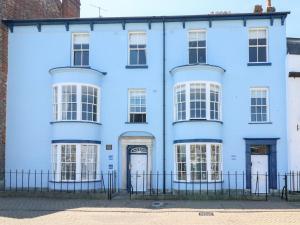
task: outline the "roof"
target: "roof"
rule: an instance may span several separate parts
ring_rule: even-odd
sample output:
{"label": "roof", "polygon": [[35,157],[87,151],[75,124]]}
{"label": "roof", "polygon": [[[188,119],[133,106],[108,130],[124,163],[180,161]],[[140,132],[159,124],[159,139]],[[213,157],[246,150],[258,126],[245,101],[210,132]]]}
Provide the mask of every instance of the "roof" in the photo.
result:
{"label": "roof", "polygon": [[300,55],[300,38],[287,38],[287,53],[290,54],[296,55]]}
{"label": "roof", "polygon": [[245,27],[248,20],[266,19],[270,19],[270,24],[273,25],[274,19],[281,19],[281,24],[284,25],[285,20],[287,16],[291,12],[275,12],[273,13],[243,13],[221,14],[192,15],[170,16],[163,16],[141,17],[112,17],[90,18],[63,18],[41,19],[19,20],[3,20],[4,24],[8,26],[12,32],[14,26],[36,26],[40,32],[42,25],[65,25],[67,30],[70,24],[87,24],[91,26],[91,30],[93,30],[93,24],[115,24],[119,23],[123,25],[124,30],[126,23],[148,23],[151,29],[151,23],[174,22],[182,22],[185,28],[185,22],[198,21],[208,21],[210,28],[213,21],[236,20],[242,20]]}

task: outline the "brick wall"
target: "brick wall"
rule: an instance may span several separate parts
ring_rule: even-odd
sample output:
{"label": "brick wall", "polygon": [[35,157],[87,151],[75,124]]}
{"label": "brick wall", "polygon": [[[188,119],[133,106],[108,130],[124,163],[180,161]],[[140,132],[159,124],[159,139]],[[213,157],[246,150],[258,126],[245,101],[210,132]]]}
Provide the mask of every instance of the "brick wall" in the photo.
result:
{"label": "brick wall", "polygon": [[[80,0],[62,0],[62,2],[59,0],[0,0],[0,20],[5,19],[24,19],[43,18],[80,17]],[[7,48],[8,44],[8,32],[6,27],[1,22],[0,25],[0,171],[4,171],[5,165],[5,143],[6,114],[6,91],[8,60],[7,62],[8,50]],[[0,186],[1,184],[1,172],[0,174]]]}

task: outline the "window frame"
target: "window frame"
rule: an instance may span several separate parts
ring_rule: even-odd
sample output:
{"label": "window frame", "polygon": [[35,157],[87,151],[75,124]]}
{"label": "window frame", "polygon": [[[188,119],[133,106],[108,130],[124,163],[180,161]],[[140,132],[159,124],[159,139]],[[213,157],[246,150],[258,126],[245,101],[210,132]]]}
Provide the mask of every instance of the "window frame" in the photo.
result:
{"label": "window frame", "polygon": [[[60,83],[56,84],[53,84],[52,87],[52,121],[55,122],[68,122],[70,121],[77,122],[100,123],[101,119],[101,111],[100,113],[101,105],[101,87],[92,84],[84,83]],[[82,120],[82,88],[83,86],[92,87],[97,89],[97,121],[86,120]],[[62,120],[62,87],[64,86],[76,86],[76,97],[77,103],[76,101],[77,107],[77,115],[76,120]],[[53,97],[54,97],[53,93],[55,88],[57,88],[57,102],[58,106],[57,107],[57,111],[58,115],[57,120],[55,120],[54,113],[54,101]]]}
{"label": "window frame", "polygon": [[[129,66],[147,66],[148,64],[147,50],[148,42],[147,32],[145,30],[141,30],[139,31],[128,31],[128,41],[127,52],[128,50],[127,57],[128,57],[127,64]],[[145,53],[146,63],[144,64],[131,64],[130,59],[131,48],[130,47],[130,35],[132,35],[133,34],[145,34],[145,40],[146,44],[145,49]]]}
{"label": "window frame", "polygon": [[[128,107],[127,112],[128,115],[127,122],[133,124],[143,123],[147,123],[148,120],[147,115],[147,89],[145,88],[128,88],[127,95],[128,95],[128,99],[127,103]],[[146,119],[145,122],[132,122],[130,121],[131,109],[130,111],[131,105],[130,101],[131,97],[131,92],[135,92],[133,91],[142,91],[144,92],[145,100],[145,113],[133,113],[136,114],[145,114]]]}
{"label": "window frame", "polygon": [[[217,82],[212,81],[192,80],[194,81],[180,82],[176,83],[173,87],[173,121],[174,123],[178,122],[189,121],[195,121],[200,120],[211,121],[222,122],[222,86],[221,84]],[[206,96],[206,117],[204,118],[191,118],[191,114],[190,116],[191,111],[190,102],[191,104],[190,97],[191,84],[205,84]],[[184,119],[178,120],[177,117],[177,107],[176,109],[177,103],[176,105],[177,99],[177,95],[176,91],[178,87],[183,85],[185,86],[186,104],[186,109],[185,107],[186,114],[186,118]],[[217,119],[211,119],[210,114],[210,95],[211,85],[214,85],[219,87],[219,118]]]}
{"label": "window frame", "polygon": [[[270,97],[269,92],[269,87],[265,87],[261,86],[263,87],[250,87],[250,122],[251,124],[255,124],[270,123],[270,102],[269,95]],[[261,90],[266,91],[266,105],[267,109],[266,110],[266,114],[267,118],[266,121],[252,121],[252,110],[251,112],[252,104],[251,100],[252,98],[252,91],[258,91],[256,90]],[[257,105],[256,106],[257,108]]]}
{"label": "window frame", "polygon": [[[219,176],[219,179],[212,179],[212,164],[211,158],[212,146],[219,146],[220,154],[220,159],[219,164],[220,167],[219,174],[223,173],[223,144],[221,143],[209,142],[191,142],[187,143],[180,143],[174,144],[174,171],[175,171],[173,180],[176,182],[200,183],[201,182],[221,182],[222,180],[222,176]],[[192,160],[191,159],[191,146],[194,145],[199,145],[201,146],[206,145],[206,169],[207,179],[193,180],[191,179],[192,175],[191,164]],[[179,145],[185,145],[186,157],[186,180],[179,180],[177,176],[178,174],[177,167],[177,146],[181,146]]]}
{"label": "window frame", "polygon": [[[71,45],[71,65],[74,67],[89,67],[90,65],[90,33],[88,32],[73,32],[71,35],[72,42]],[[75,65],[74,60],[74,52],[75,54],[74,44],[75,36],[77,35],[88,35],[89,41],[89,51],[88,49],[89,55],[89,64],[87,65],[82,65],[82,62],[81,65]]]}
{"label": "window frame", "polygon": [[[207,30],[205,29],[190,29],[189,31],[188,29],[187,36],[187,55],[188,63],[187,63],[188,65],[199,64],[207,64],[208,59],[207,56],[208,58],[207,43]],[[193,32],[204,32],[205,34],[205,43],[206,41],[205,47],[199,47],[195,49],[205,49],[205,57],[206,59],[204,63],[198,63],[200,62],[194,63],[190,63],[190,58],[189,54],[190,48],[189,44],[190,40],[190,33],[192,33]],[[197,62],[198,60],[198,54],[197,56]]]}
{"label": "window frame", "polygon": [[[79,182],[84,181],[82,182],[90,181],[92,182],[100,179],[100,158],[101,146],[100,144],[92,143],[53,143],[51,147],[51,159],[52,163],[51,167],[52,179],[53,182]],[[62,166],[61,156],[62,154],[62,146],[72,146],[72,145],[76,146],[75,149],[76,158],[75,161],[76,164],[75,179],[66,180],[62,180],[62,170],[61,172]],[[89,177],[86,179],[82,179],[82,162],[81,158],[82,148],[85,145],[91,146],[96,146],[96,175],[93,179],[89,179]],[[54,163],[55,161],[56,163],[56,168],[53,167]],[[54,150],[56,147],[56,155],[54,154]]]}
{"label": "window frame", "polygon": [[[269,63],[269,32],[267,27],[253,27],[248,29],[248,64],[262,64]],[[251,46],[249,42],[250,40],[250,35],[251,31],[262,31],[260,30],[266,31],[266,46],[265,44],[266,50],[266,61],[262,62],[256,61],[258,62],[250,62],[250,46]],[[262,45],[256,45],[257,48],[264,46]],[[258,58],[258,52],[257,54],[257,60]]]}

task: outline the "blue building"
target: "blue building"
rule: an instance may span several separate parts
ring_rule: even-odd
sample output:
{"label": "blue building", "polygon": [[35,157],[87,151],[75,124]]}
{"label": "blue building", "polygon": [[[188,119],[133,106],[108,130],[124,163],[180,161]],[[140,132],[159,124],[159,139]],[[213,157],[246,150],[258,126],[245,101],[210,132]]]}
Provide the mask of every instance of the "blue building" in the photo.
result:
{"label": "blue building", "polygon": [[[9,62],[7,116],[6,170],[52,171],[51,184],[72,182],[101,183],[101,172],[116,171],[118,189],[132,188],[138,191],[146,190],[152,185],[157,185],[160,189],[196,185],[221,183],[225,185],[229,182],[224,176],[226,172],[243,174],[248,189],[258,189],[252,174],[260,174],[254,178],[261,180],[259,190],[276,189],[278,185],[277,174],[288,169],[286,105],[286,31],[285,22],[288,12],[256,14],[229,14],[155,17],[101,18],[31,20],[10,20],[5,22],[9,29]],[[159,174],[154,180],[152,174]],[[239,179],[239,187],[243,179]]]}

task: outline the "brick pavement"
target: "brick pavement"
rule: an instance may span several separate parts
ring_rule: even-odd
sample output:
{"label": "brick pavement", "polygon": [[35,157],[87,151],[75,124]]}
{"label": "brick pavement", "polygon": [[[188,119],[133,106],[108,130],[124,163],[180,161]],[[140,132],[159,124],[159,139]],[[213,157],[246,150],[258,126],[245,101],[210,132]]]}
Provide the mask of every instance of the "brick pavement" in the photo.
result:
{"label": "brick pavement", "polygon": [[300,224],[300,203],[290,203],[282,201],[270,201],[266,202],[254,201],[164,201],[164,206],[158,209],[152,207],[153,201],[141,201],[119,200],[108,201],[98,200],[70,200],[39,198],[0,198],[0,225],[35,225],[39,224],[48,225],[88,225],[101,224],[120,225],[124,224],[139,225],[157,225],[174,225],[178,224],[182,225],[215,224],[230,224],[257,225],[271,224],[273,225]]}

